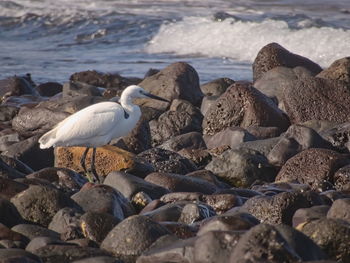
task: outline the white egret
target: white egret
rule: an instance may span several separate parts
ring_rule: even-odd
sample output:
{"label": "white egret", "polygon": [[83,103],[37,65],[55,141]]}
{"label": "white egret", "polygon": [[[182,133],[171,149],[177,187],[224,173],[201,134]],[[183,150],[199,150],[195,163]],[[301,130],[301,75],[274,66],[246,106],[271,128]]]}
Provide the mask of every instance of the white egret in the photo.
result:
{"label": "white egret", "polygon": [[113,139],[127,135],[135,126],[141,116],[141,112],[140,107],[132,103],[134,98],[151,98],[168,102],[167,100],[149,93],[139,86],[131,85],[123,91],[120,99],[120,103],[110,101],[94,104],[83,109],[73,114],[62,121],[50,131],[46,133],[39,139],[40,147],[42,149],[59,146],[81,146],[86,147],[80,162],[84,172],[87,172],[85,162],[87,154],[90,148],[93,148],[91,163],[91,171],[97,181],[99,181],[95,168],[95,160],[96,148],[107,144]]}

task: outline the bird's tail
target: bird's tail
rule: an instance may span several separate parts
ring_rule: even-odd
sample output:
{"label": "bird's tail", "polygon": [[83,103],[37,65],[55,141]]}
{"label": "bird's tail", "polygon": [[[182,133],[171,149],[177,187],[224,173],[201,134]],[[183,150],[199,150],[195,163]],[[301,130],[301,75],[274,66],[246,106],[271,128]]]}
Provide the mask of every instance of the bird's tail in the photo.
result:
{"label": "bird's tail", "polygon": [[46,133],[41,137],[40,137],[38,141],[40,145],[40,148],[43,149],[49,148],[54,145],[54,144],[56,141],[56,129],[54,129]]}

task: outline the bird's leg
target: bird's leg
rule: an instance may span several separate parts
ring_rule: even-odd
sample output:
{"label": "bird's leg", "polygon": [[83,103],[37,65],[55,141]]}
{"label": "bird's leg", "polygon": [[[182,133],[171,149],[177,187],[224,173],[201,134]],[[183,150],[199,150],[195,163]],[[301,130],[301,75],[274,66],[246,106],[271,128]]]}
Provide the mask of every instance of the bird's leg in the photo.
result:
{"label": "bird's leg", "polygon": [[88,148],[87,146],[81,158],[80,162],[82,169],[83,167],[84,173],[87,173],[85,162],[87,154],[89,150],[89,146]]}
{"label": "bird's leg", "polygon": [[93,175],[96,182],[99,182],[99,178],[97,172],[96,173],[95,162],[96,149],[94,146],[91,159],[91,172]]}

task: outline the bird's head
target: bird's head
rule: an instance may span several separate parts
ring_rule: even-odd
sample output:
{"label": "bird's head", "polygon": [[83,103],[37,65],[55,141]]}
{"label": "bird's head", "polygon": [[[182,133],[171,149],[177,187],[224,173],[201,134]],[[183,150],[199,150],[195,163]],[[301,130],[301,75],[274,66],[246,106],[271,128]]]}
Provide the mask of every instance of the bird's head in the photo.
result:
{"label": "bird's head", "polygon": [[159,100],[167,102],[169,102],[169,101],[165,99],[158,96],[152,94],[147,91],[141,87],[136,85],[130,85],[132,86],[128,86],[123,92],[121,97],[126,96],[132,99],[137,98],[150,98]]}

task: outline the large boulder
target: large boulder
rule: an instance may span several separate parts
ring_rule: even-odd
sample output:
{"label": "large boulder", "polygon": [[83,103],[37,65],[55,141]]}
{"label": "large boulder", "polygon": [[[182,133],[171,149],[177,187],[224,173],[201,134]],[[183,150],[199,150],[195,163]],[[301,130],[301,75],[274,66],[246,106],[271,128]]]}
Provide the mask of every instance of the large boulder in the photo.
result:
{"label": "large boulder", "polygon": [[327,79],[331,79],[344,81],[349,83],[350,81],[350,57],[346,57],[337,60],[333,62],[330,66],[319,73],[316,77]]}
{"label": "large boulder", "polygon": [[305,57],[292,53],[280,45],[276,43],[269,43],[260,50],[257,55],[253,63],[253,77],[254,81],[262,77],[264,73],[278,66],[284,66],[289,68],[293,68],[299,66],[303,66],[309,70],[315,75],[322,71],[322,69],[319,65]]}
{"label": "large boulder", "polygon": [[279,127],[283,130],[287,129],[289,125],[288,117],[284,114],[270,98],[263,94],[248,83],[237,82],[226,90],[207,111],[204,117],[203,124],[203,130],[204,134],[212,135],[230,126],[238,126],[244,128],[251,126]]}

